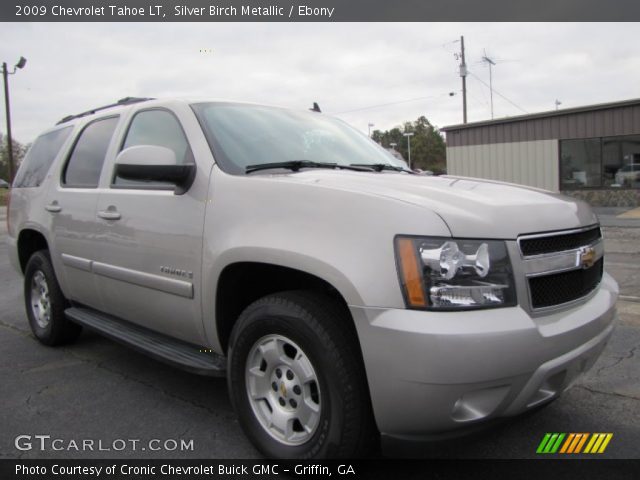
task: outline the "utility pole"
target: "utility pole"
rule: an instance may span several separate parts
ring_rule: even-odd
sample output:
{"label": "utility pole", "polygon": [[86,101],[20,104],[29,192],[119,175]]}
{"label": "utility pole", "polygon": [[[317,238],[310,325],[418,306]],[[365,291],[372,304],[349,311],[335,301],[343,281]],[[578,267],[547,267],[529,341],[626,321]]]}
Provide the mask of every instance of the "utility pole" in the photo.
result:
{"label": "utility pole", "polygon": [[489,84],[490,88],[490,93],[491,113],[491,118],[494,119],[493,98],[492,77],[492,66],[495,66],[495,62],[490,58],[486,55],[486,50],[484,51],[484,55],[482,58],[483,61],[487,62],[489,66],[489,70],[490,82]]}
{"label": "utility pole", "polygon": [[3,61],[2,70],[4,85],[5,104],[6,114],[7,136],[7,148],[9,172],[9,176],[8,181],[10,185],[12,184],[15,172],[13,157],[12,135],[11,130],[10,103],[9,96],[8,75],[16,73],[17,69],[22,69],[26,64],[27,60],[21,56],[18,62],[14,67],[12,72],[8,71],[7,63]]}
{"label": "utility pole", "polygon": [[11,186],[13,180],[14,174],[13,149],[12,144],[11,122],[10,115],[9,90],[8,85],[8,68],[6,62],[3,62],[2,69],[4,84],[4,89],[6,112],[7,141],[8,169],[9,167],[8,176],[8,182]]}
{"label": "utility pole", "polygon": [[463,110],[463,123],[467,124],[467,106],[466,87],[467,65],[466,67],[465,57],[464,36],[460,36],[461,46],[461,54],[460,75],[462,79],[462,88]]}

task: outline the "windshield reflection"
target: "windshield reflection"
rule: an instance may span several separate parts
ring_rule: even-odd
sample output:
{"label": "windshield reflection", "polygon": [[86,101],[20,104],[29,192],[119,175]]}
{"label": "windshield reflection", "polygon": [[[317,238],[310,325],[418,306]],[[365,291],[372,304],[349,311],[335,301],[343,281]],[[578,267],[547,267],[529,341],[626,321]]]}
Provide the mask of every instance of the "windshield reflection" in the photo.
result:
{"label": "windshield reflection", "polygon": [[244,173],[247,166],[268,163],[279,163],[303,159],[313,162],[343,165],[357,164],[364,165],[384,164],[397,166],[397,161],[382,148],[365,135],[340,120],[314,112],[298,111],[272,107],[227,103],[212,102],[196,104],[192,106],[204,129],[217,161],[226,172],[239,174]]}

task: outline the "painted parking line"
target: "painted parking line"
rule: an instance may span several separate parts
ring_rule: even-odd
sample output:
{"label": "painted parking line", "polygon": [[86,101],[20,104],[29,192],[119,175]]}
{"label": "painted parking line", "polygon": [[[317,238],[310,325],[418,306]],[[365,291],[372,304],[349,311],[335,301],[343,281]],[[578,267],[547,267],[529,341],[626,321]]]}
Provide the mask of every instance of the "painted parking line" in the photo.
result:
{"label": "painted parking line", "polygon": [[633,209],[632,209],[625,212],[616,216],[616,218],[620,218],[622,219],[627,218],[636,219],[640,219],[640,207],[637,208]]}

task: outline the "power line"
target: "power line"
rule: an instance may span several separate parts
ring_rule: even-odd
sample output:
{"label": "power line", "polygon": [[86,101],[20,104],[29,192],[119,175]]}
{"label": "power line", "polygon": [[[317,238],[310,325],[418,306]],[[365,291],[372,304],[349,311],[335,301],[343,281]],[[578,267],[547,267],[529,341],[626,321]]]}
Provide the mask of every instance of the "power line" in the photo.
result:
{"label": "power line", "polygon": [[479,107],[484,108],[489,108],[489,106],[488,102],[483,102],[479,99],[471,95],[468,95],[468,99],[472,101],[471,102]]}
{"label": "power line", "polygon": [[[484,89],[477,89],[481,92],[481,96],[478,96],[474,94],[468,93],[468,98],[472,100],[475,104],[483,109],[489,109],[490,105],[488,100],[484,91]],[[482,86],[478,84],[478,86],[482,87]]]}
{"label": "power line", "polygon": [[[486,106],[488,108],[490,108],[490,104],[485,92],[483,89],[478,89],[480,92],[482,96],[482,100],[484,103],[483,107],[484,106]],[[474,77],[474,80],[477,81],[477,79],[478,78]]]}
{"label": "power line", "polygon": [[[352,65],[349,69],[350,72],[360,72],[364,70],[378,69],[380,64],[386,64],[395,62],[398,58],[396,53],[391,54],[391,53],[383,57],[378,56],[374,62],[359,65],[354,67]],[[425,49],[417,49],[413,52],[422,56],[435,56],[439,54],[450,53],[454,53],[444,47],[447,45],[459,42],[459,39],[452,42],[448,42],[444,44],[436,45],[433,44],[427,45]],[[409,58],[409,53],[403,57],[404,58]]]}
{"label": "power line", "polygon": [[330,114],[335,115],[355,112],[378,108],[417,101],[432,99],[441,97],[446,96],[452,96],[453,92],[448,92],[450,93],[420,97],[398,101],[381,104],[367,106],[345,111],[335,112],[330,112]]}
{"label": "power line", "polygon": [[[529,113],[528,111],[518,105],[495,89],[493,89],[493,92],[515,107],[527,114]],[[472,72],[470,70],[468,73],[478,80],[478,81],[491,90],[491,87],[479,77]]]}

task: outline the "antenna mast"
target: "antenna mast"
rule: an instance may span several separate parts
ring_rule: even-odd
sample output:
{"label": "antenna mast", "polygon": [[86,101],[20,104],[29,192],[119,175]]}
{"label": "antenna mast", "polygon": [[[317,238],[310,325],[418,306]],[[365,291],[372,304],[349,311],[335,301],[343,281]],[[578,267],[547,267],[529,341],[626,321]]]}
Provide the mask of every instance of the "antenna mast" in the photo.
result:
{"label": "antenna mast", "polygon": [[489,72],[490,80],[489,84],[490,90],[491,115],[491,118],[494,119],[493,97],[492,78],[492,67],[496,65],[496,64],[491,58],[487,56],[486,51],[485,49],[484,51],[484,55],[481,59],[489,65]]}

